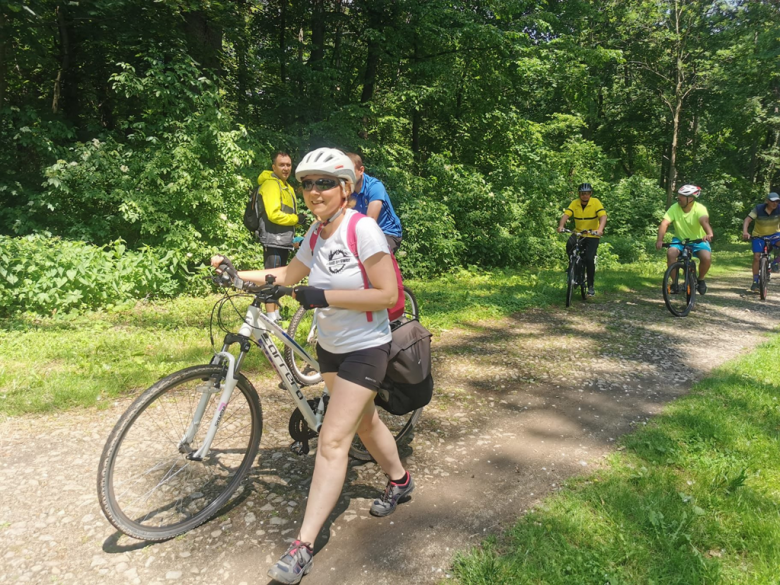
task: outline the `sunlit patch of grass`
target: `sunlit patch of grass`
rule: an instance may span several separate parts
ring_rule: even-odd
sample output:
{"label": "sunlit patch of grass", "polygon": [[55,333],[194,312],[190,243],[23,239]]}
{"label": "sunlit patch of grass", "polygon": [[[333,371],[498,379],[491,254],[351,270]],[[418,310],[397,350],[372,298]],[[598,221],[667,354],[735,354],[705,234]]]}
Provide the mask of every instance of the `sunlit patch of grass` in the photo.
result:
{"label": "sunlit patch of grass", "polygon": [[592,476],[570,480],[563,491],[549,498],[542,506],[523,517],[513,529],[456,558],[454,565],[455,582],[466,584],[579,583],[776,583],[780,561],[780,445],[780,373],[774,365],[780,348],[780,334],[751,354],[725,365],[694,387],[690,395],[673,403],[653,424],[623,439],[625,451],[614,454],[608,467]]}

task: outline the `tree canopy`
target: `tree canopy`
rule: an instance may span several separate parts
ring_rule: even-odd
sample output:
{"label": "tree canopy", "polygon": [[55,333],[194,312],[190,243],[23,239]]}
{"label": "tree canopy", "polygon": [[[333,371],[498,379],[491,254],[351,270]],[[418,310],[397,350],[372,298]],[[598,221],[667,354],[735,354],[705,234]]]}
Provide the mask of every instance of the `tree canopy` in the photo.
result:
{"label": "tree canopy", "polygon": [[[503,266],[546,261],[556,218],[581,181],[590,182],[617,221],[610,226],[619,233],[645,232],[669,202],[674,188],[687,181],[701,185],[717,231],[730,230],[780,177],[780,5],[770,0],[609,0],[603,1],[443,0],[103,0],[99,2],[44,0],[0,0],[0,233],[11,237],[42,232],[101,245],[122,238],[132,249],[147,245],[189,250],[248,238],[239,220],[248,187],[276,149],[289,150],[295,162],[311,147],[332,146],[362,152],[369,172],[382,178],[401,212],[405,233],[405,269],[424,275],[456,264]],[[643,215],[626,213],[634,205]]]}

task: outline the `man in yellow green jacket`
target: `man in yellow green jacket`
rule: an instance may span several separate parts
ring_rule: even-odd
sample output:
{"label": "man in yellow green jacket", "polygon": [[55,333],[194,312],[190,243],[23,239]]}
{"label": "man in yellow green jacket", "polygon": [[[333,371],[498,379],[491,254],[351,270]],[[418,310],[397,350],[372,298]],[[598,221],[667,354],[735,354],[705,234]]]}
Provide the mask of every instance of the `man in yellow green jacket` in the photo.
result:
{"label": "man in yellow green jacket", "polygon": [[[281,151],[275,153],[272,158],[272,169],[262,172],[258,178],[259,192],[263,204],[260,210],[260,219],[257,236],[264,249],[264,267],[268,269],[286,265],[290,251],[293,247],[293,243],[295,226],[303,222],[305,215],[298,213],[294,190],[287,181],[292,171],[292,161],[290,155]],[[278,306],[269,303],[266,307],[268,317],[279,319]]]}

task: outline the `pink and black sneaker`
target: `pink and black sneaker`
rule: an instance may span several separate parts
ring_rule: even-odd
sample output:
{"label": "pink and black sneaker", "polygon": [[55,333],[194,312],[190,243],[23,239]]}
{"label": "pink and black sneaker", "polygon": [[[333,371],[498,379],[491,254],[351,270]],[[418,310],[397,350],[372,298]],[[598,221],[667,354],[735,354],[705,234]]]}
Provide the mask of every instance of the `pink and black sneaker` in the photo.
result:
{"label": "pink and black sneaker", "polygon": [[268,576],[277,581],[286,585],[297,585],[302,579],[311,569],[313,562],[313,551],[310,543],[304,543],[299,540],[295,540],[277,563],[268,570]]}
{"label": "pink and black sneaker", "polygon": [[397,482],[390,480],[387,485],[383,496],[373,502],[370,509],[370,513],[375,516],[380,517],[388,516],[394,512],[398,504],[409,499],[409,496],[415,488],[414,481],[407,470],[404,482]]}

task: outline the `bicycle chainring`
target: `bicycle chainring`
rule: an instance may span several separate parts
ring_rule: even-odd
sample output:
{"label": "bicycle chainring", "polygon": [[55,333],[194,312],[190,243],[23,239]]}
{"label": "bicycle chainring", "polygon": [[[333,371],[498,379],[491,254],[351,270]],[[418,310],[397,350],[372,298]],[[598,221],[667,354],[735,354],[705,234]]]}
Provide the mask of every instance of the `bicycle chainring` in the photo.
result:
{"label": "bicycle chainring", "polygon": [[[310,428],[299,408],[296,408],[290,418],[288,429],[292,439],[299,442],[306,442],[318,436],[317,432]],[[319,404],[319,398],[307,400],[307,402],[313,411],[316,411]],[[327,398],[324,406],[327,406]]]}

